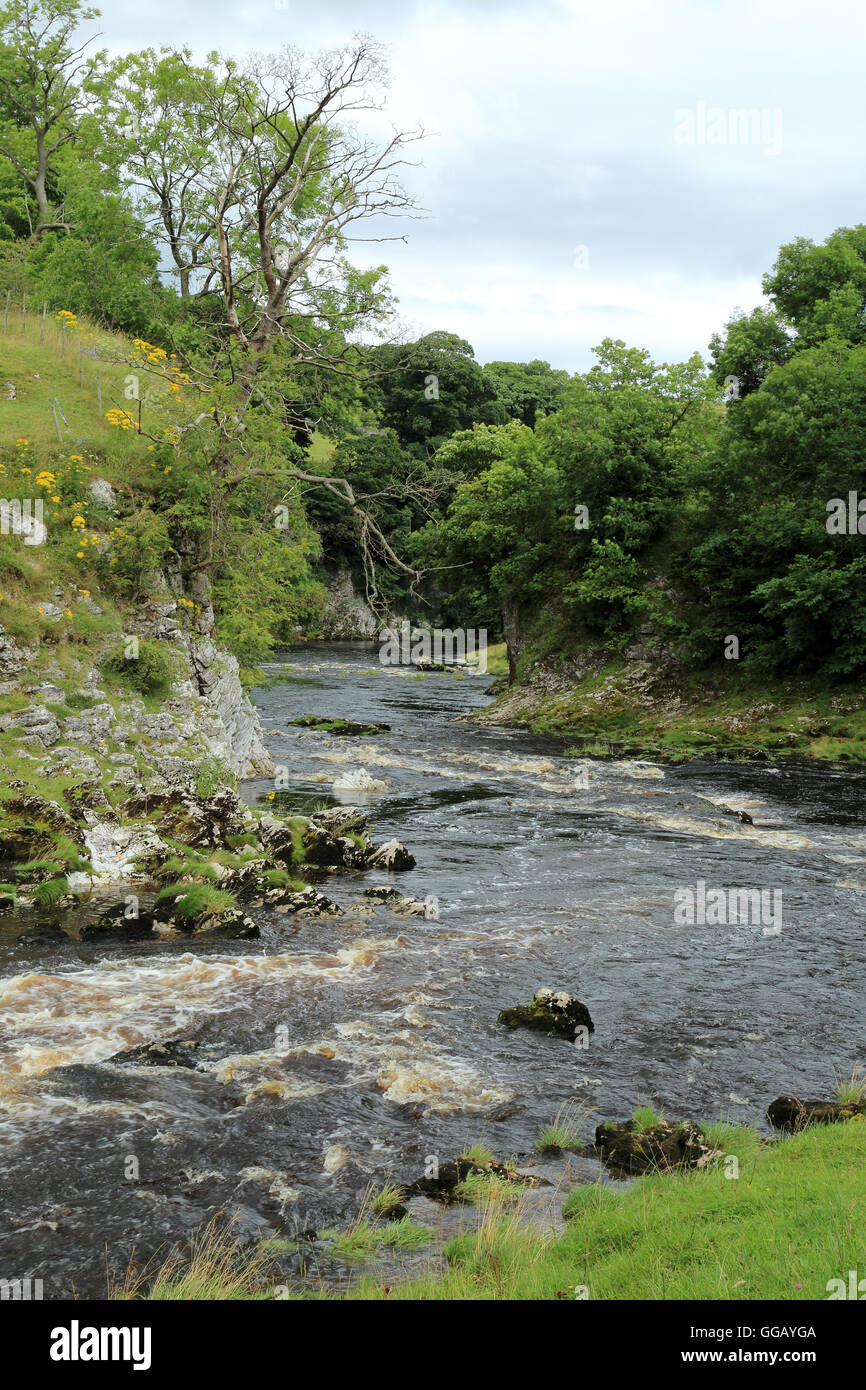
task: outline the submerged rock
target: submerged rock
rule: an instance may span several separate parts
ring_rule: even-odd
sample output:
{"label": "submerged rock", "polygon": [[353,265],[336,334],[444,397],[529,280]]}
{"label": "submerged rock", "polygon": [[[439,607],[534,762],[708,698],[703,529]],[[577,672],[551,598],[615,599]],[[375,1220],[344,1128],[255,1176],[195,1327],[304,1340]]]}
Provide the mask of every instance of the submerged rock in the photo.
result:
{"label": "submerged rock", "polygon": [[594,1025],[586,1005],[564,991],[555,991],[546,988],[537,991],[529,1005],[515,1007],[501,1011],[497,1021],[509,1028],[525,1027],[553,1036],[573,1040],[578,1028],[586,1028],[590,1033],[594,1031]]}
{"label": "submerged rock", "polygon": [[620,1124],[604,1123],[596,1128],[596,1145],[599,1155],[605,1163],[624,1172],[640,1174],[652,1171],[666,1172],[691,1168],[703,1168],[714,1162],[722,1153],[709,1144],[703,1131],[694,1122],[684,1121],[676,1124],[661,1120],[657,1124],[644,1128],[639,1127],[633,1119]]}
{"label": "submerged rock", "polygon": [[127,917],[123,906],[118,906],[105,912],[95,921],[82,928],[80,935],[81,941],[118,940],[122,941],[142,939],[153,934],[154,920],[153,914],[145,911],[134,917]]}
{"label": "submerged rock", "polygon": [[68,939],[59,922],[50,922],[52,923],[39,924],[28,930],[18,935],[17,940],[20,945],[47,945],[62,942]]}
{"label": "submerged rock", "polygon": [[332,719],[320,717],[309,716],[297,718],[291,721],[291,725],[316,729],[331,733],[338,736],[357,737],[365,737],[390,731],[390,725],[383,723],[362,723],[338,718]]}
{"label": "submerged rock", "polygon": [[794,1096],[787,1095],[776,1098],[767,1109],[767,1119],[774,1128],[793,1132],[812,1124],[823,1124],[848,1121],[866,1113],[866,1097],[851,1102],[811,1100],[801,1100]]}

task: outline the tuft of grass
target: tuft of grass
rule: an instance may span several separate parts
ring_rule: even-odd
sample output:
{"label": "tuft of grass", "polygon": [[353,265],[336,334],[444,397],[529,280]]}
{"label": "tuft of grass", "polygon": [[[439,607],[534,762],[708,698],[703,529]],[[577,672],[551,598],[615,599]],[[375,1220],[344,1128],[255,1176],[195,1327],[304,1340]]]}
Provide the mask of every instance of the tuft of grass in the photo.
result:
{"label": "tuft of grass", "polygon": [[834,1072],[836,1098],[843,1104],[858,1104],[866,1100],[866,1067],[855,1063],[852,1067],[851,1074],[847,1077],[842,1074]]}
{"label": "tuft of grass", "polygon": [[648,1105],[636,1108],[633,1118],[636,1130],[640,1132],[650,1129],[661,1123],[664,1117],[660,1112],[656,1112],[652,1106]]}
{"label": "tuft of grass", "polygon": [[578,1127],[579,1119],[584,1117],[590,1112],[584,1104],[567,1101],[560,1106],[554,1121],[541,1129],[535,1141],[535,1148],[541,1155],[564,1150],[578,1153],[584,1146]]}
{"label": "tuft of grass", "polygon": [[229,891],[217,889],[209,882],[202,883],[176,883],[167,885],[161,889],[157,895],[156,903],[169,901],[173,903],[173,915],[179,920],[188,920],[205,913],[225,911],[236,906],[236,896]]}
{"label": "tuft of grass", "polygon": [[379,1224],[365,1217],[343,1230],[330,1229],[321,1233],[323,1239],[333,1241],[333,1252],[344,1260],[362,1260],[370,1257],[383,1247],[402,1249],[416,1249],[430,1243],[434,1237],[432,1230],[417,1223],[407,1216],[396,1221]]}
{"label": "tuft of grass", "polygon": [[403,1203],[407,1197],[405,1189],[392,1183],[386,1182],[381,1189],[370,1198],[370,1210],[375,1217],[380,1217]]}
{"label": "tuft of grass", "polygon": [[485,1145],[481,1143],[475,1143],[470,1146],[462,1150],[459,1157],[476,1164],[478,1167],[486,1167],[491,1163],[494,1157],[493,1151]]}
{"label": "tuft of grass", "polygon": [[274,1280],[282,1277],[270,1251],[263,1245],[251,1249],[241,1244],[235,1232],[233,1221],[225,1221],[223,1213],[218,1213],[191,1236],[188,1250],[172,1252],[157,1268],[147,1267],[139,1271],[134,1264],[134,1252],[121,1281],[109,1276],[108,1299],[127,1301],[142,1299],[152,1301],[213,1301],[258,1300],[275,1297]]}
{"label": "tuft of grass", "polygon": [[63,875],[46,881],[37,885],[32,894],[35,904],[40,907],[53,907],[69,894],[70,890],[67,878]]}
{"label": "tuft of grass", "polygon": [[513,1182],[495,1173],[471,1173],[453,1189],[456,1196],[460,1201],[486,1207],[517,1203],[525,1193],[525,1184]]}

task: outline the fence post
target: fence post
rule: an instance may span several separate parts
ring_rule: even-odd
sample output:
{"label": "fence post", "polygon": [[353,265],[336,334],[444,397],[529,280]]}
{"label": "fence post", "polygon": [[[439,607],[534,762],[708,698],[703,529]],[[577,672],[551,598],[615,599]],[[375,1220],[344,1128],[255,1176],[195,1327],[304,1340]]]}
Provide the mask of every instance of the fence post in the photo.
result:
{"label": "fence post", "polygon": [[4,314],[4,333],[7,329],[8,325],[8,316],[11,290],[7,290]]}
{"label": "fence post", "polygon": [[45,333],[46,311],[46,305],[44,302],[43,305],[41,320],[40,345],[44,345]]}

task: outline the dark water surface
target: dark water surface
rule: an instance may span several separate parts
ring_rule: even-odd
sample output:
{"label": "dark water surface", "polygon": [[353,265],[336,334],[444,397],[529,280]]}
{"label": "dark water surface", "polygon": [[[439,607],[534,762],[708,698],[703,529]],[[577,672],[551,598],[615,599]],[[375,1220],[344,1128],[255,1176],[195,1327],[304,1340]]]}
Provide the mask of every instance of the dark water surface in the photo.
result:
{"label": "dark water surface", "polygon": [[[0,1277],[42,1277],[47,1297],[104,1295],[106,1258],[123,1268],[133,1247],[147,1257],[221,1209],[237,1211],[244,1234],[316,1225],[350,1214],[367,1183],[420,1177],[428,1154],[450,1159],[465,1143],[482,1139],[501,1156],[529,1151],[538,1129],[572,1096],[596,1109],[585,1129],[650,1101],[672,1117],[761,1119],[769,1099],[784,1091],[829,1095],[834,1074],[866,1059],[863,965],[866,916],[866,774],[841,769],[693,764],[682,768],[568,759],[558,741],[454,721],[487,703],[485,679],[380,668],[370,650],[346,643],[286,654],[289,679],[257,694],[268,745],[290,776],[282,807],[358,803],[370,810],[376,841],[399,837],[418,859],[409,873],[330,876],[322,887],[345,911],[341,918],[303,922],[256,910],[260,941],[94,946],[70,941],[40,949],[15,943],[22,919],[0,918]],[[597,1029],[588,1048],[496,1026],[499,1009],[528,999],[541,984],[570,990],[589,1006]],[[702,881],[710,888],[780,890],[783,924],[680,925],[674,919],[674,893]],[[119,1066],[106,1059],[137,1042],[197,1039],[198,1070]],[[401,918],[381,907],[363,912],[363,888],[391,881],[413,897],[437,901],[439,917]],[[359,741],[289,726],[307,713],[388,723],[392,731]],[[363,769],[385,787],[361,794],[350,784]],[[264,806],[272,781],[247,786],[247,800]],[[752,827],[729,812],[747,810]]]}

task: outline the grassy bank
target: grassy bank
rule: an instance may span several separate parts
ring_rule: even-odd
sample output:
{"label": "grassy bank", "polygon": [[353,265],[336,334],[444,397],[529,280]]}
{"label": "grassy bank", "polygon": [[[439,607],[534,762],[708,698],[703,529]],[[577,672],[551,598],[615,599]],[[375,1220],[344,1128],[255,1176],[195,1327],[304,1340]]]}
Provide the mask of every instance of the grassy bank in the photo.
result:
{"label": "grassy bank", "polygon": [[[566,1231],[558,1237],[527,1225],[519,1196],[509,1191],[497,1198],[492,1182],[479,1187],[477,1208],[467,1208],[467,1231],[444,1246],[445,1268],[402,1282],[373,1273],[363,1276],[345,1297],[352,1301],[434,1300],[438,1301],[590,1299],[604,1300],[803,1301],[828,1299],[828,1281],[848,1278],[848,1270],[866,1270],[866,1126],[861,1117],[846,1123],[813,1127],[778,1142],[764,1141],[753,1129],[724,1125],[704,1126],[721,1155],[713,1167],[681,1174],[658,1174],[638,1179],[625,1191],[594,1184],[575,1188],[565,1203]],[[266,1245],[228,1257],[225,1239],[213,1232],[213,1252],[199,1241],[189,1266],[170,1263],[151,1280],[145,1297],[207,1299],[337,1297],[325,1290],[288,1282],[268,1263]],[[382,1240],[367,1239],[371,1258],[377,1246],[402,1244],[382,1226]],[[120,1296],[136,1296],[128,1283]],[[369,1237],[369,1212],[362,1226]]]}
{"label": "grassy bank", "polygon": [[829,689],[802,681],[768,683],[733,668],[718,675],[665,676],[621,663],[611,663],[570,684],[560,676],[532,678],[528,683],[501,690],[492,706],[481,715],[485,722],[525,727],[534,732],[572,736],[575,754],[649,756],[676,761],[700,757],[735,759],[802,757],[835,761],[866,762],[866,712],[861,691],[854,687]]}

